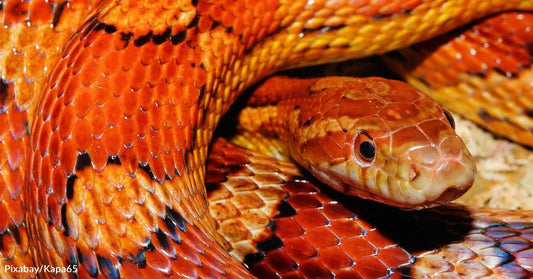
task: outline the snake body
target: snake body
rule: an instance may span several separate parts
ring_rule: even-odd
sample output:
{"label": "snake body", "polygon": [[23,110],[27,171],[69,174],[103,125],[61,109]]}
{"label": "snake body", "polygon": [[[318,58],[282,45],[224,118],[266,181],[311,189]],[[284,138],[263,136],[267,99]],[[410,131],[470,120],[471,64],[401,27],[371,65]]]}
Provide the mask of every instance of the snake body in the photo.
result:
{"label": "snake body", "polygon": [[[465,29],[461,29],[436,39],[398,51],[386,57],[387,63],[408,80],[410,84],[429,94],[440,103],[496,134],[527,146],[533,146],[532,130],[533,122],[532,101],[533,97],[530,89],[531,71],[531,45],[533,38],[530,27],[533,19],[532,13],[514,11],[493,16],[479,22],[475,22]],[[403,63],[408,60],[414,63]]]}
{"label": "snake body", "polygon": [[[335,1],[249,2],[211,3],[207,1],[115,1],[87,2],[3,1],[2,5],[4,28],[2,32],[3,51],[2,72],[2,120],[8,128],[3,131],[2,184],[1,220],[3,267],[12,263],[29,266],[47,265],[65,269],[77,266],[77,277],[131,278],[152,276],[249,277],[248,272],[223,249],[225,242],[218,234],[207,208],[204,180],[208,146],[217,122],[244,89],[260,79],[278,70],[379,54],[421,41],[488,14],[509,9],[532,9],[533,3],[526,1],[494,1],[490,5],[476,1],[400,1],[367,3]],[[42,277],[68,277],[67,273],[42,273]],[[21,274],[2,273],[6,276],[25,276]]]}
{"label": "snake body", "polygon": [[[533,260],[531,253],[533,246],[533,229],[531,225],[532,210],[513,211],[463,207],[459,205],[449,205],[412,212],[342,196],[314,180],[308,178],[293,164],[237,147],[219,138],[208,156],[208,196],[211,211],[219,226],[218,230],[232,245],[229,249],[230,253],[248,265],[252,273],[259,278],[293,277],[350,278],[530,278],[533,274]],[[257,139],[256,144],[269,144],[267,140]]]}

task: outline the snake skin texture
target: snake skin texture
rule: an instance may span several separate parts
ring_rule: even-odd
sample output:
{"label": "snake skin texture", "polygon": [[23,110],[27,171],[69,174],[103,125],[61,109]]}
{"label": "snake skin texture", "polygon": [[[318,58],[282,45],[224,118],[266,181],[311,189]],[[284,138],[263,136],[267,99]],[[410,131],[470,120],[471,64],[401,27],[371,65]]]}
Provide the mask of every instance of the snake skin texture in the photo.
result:
{"label": "snake skin texture", "polygon": [[[339,195],[318,182],[309,179],[293,164],[237,147],[220,138],[215,144],[208,161],[208,195],[211,213],[219,224],[218,230],[233,246],[229,249],[231,254],[248,265],[252,273],[259,278],[443,278],[530,278],[533,274],[533,211],[512,211],[472,208],[456,205],[447,205],[415,212],[405,211]],[[259,139],[259,145],[270,142]]]}
{"label": "snake skin texture", "polygon": [[380,54],[422,41],[492,13],[512,9],[533,9],[532,1],[415,1],[265,1],[83,1],[6,0],[1,2],[3,26],[1,30],[0,137],[0,265],[2,278],[36,276],[34,272],[9,272],[11,266],[50,266],[58,272],[39,272],[39,278],[68,278],[75,266],[78,278],[125,278],[181,276],[247,278],[251,274],[227,252],[229,245],[217,232],[217,227],[208,209],[205,187],[205,164],[209,144],[218,121],[244,89],[270,74],[284,69]]}
{"label": "snake skin texture", "polygon": [[462,115],[494,133],[530,147],[533,147],[533,94],[531,88],[531,79],[532,49],[533,37],[531,27],[533,20],[533,14],[525,12],[510,12],[492,16],[446,35],[385,56],[385,60],[411,84],[430,95],[446,107]]}

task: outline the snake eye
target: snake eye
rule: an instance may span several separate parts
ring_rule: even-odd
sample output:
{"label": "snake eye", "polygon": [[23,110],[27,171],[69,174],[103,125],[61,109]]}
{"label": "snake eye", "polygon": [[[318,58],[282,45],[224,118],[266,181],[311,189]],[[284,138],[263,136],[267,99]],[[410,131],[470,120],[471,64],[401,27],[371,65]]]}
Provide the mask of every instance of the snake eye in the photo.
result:
{"label": "snake eye", "polygon": [[447,112],[449,111],[444,110],[444,114],[449,123],[453,130],[454,128],[455,130],[455,123],[454,119],[450,113],[451,112]]}
{"label": "snake eye", "polygon": [[376,151],[375,146],[373,140],[366,132],[361,132],[357,137],[355,143],[355,148],[357,148],[357,156],[359,160],[365,163],[369,163],[373,161],[374,157],[375,159]]}

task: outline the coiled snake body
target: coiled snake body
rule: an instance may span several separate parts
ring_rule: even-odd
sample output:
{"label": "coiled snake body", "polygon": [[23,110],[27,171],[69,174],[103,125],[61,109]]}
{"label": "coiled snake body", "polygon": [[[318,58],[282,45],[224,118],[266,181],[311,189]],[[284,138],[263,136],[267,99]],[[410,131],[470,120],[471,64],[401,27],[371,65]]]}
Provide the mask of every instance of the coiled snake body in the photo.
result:
{"label": "coiled snake body", "polygon": [[[9,133],[4,133],[0,214],[0,230],[2,234],[3,276],[25,276],[25,274],[6,272],[6,266],[50,266],[67,269],[75,266],[79,278],[95,277],[122,278],[178,276],[219,277],[249,277],[248,271],[222,248],[224,244],[208,211],[204,180],[208,146],[217,122],[243,90],[262,78],[278,70],[379,54],[413,44],[494,12],[512,9],[532,9],[533,3],[526,1],[495,1],[489,4],[479,1],[361,1],[269,1],[263,2],[241,1],[218,2],[200,1],[115,1],[87,2],[3,1],[2,5],[4,25],[3,35],[4,50],[2,72],[2,120]],[[43,272],[42,277],[68,277],[70,273]]]}

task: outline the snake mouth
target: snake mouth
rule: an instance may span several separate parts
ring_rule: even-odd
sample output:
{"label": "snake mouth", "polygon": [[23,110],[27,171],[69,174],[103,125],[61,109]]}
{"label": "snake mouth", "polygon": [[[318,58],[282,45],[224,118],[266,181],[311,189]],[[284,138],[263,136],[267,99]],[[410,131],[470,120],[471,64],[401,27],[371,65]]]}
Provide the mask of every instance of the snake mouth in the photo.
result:
{"label": "snake mouth", "polygon": [[409,183],[413,186],[415,191],[419,192],[424,198],[417,204],[412,205],[417,209],[431,207],[449,203],[458,198],[471,188],[474,182],[476,173],[475,163],[469,158],[464,160],[447,160],[439,163],[432,167],[428,167],[413,165],[409,175],[410,180]]}

